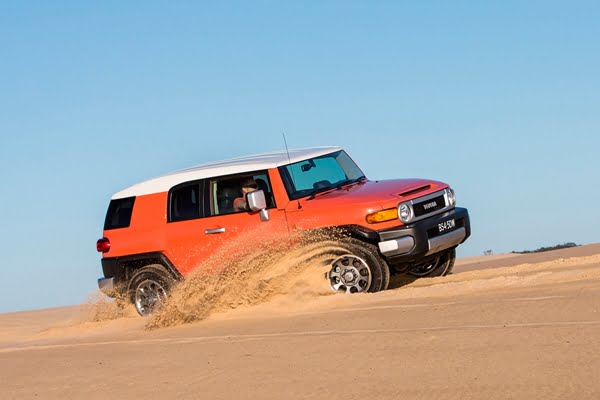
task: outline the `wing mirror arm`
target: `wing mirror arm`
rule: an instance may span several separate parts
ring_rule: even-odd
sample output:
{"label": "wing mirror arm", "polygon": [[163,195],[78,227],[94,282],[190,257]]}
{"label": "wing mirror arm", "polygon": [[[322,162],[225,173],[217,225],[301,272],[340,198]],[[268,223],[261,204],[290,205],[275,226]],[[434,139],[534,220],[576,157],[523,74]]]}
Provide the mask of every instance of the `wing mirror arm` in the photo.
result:
{"label": "wing mirror arm", "polygon": [[267,208],[266,199],[263,190],[257,190],[247,194],[247,200],[248,206],[251,211],[259,211],[261,221],[265,222],[269,221],[270,217],[269,211]]}
{"label": "wing mirror arm", "polygon": [[269,210],[265,209],[261,210],[260,210],[259,214],[262,222],[266,222],[270,220],[270,217]]}

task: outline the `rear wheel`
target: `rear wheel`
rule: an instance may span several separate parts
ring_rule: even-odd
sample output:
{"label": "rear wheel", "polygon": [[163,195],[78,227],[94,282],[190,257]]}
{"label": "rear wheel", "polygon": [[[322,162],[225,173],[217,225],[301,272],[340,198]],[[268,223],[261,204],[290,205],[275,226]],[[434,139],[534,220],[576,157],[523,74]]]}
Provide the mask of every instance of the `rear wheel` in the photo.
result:
{"label": "rear wheel", "polygon": [[389,284],[390,276],[389,266],[380,256],[376,247],[372,245],[353,238],[349,238],[340,243],[335,243],[339,250],[335,252],[334,257],[330,264],[331,267],[326,276],[331,287],[335,291],[350,293],[371,292],[375,292],[387,289]]}
{"label": "rear wheel", "polygon": [[169,275],[167,271],[160,265],[156,264],[143,267],[135,271],[131,279],[128,290],[131,301],[134,305],[138,313],[142,316],[147,316],[151,314],[163,304],[167,298],[168,294],[174,283],[174,280]]}
{"label": "rear wheel", "polygon": [[455,249],[452,249],[443,253],[437,257],[432,258],[422,263],[417,264],[410,269],[409,268],[408,274],[418,277],[434,277],[445,276],[451,273],[454,265],[456,256]]}

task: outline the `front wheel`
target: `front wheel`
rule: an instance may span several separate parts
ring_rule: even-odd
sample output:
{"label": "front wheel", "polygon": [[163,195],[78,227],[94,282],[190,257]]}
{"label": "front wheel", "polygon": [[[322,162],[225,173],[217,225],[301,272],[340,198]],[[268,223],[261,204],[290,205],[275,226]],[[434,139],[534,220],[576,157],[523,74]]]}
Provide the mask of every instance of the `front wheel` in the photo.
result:
{"label": "front wheel", "polygon": [[450,250],[445,252],[438,256],[421,263],[417,264],[408,270],[408,274],[418,277],[434,277],[445,276],[451,273],[454,265],[456,256],[455,249]]}
{"label": "front wheel", "polygon": [[326,276],[331,287],[335,291],[350,293],[371,292],[377,292],[388,288],[390,277],[389,265],[382,259],[378,252],[376,247],[371,244],[352,238],[348,238],[341,242],[336,244],[337,249],[330,264],[330,269]]}
{"label": "front wheel", "polygon": [[144,317],[150,315],[160,307],[166,301],[168,294],[174,283],[173,279],[171,278],[162,266],[157,264],[146,266],[135,271],[129,284],[129,293],[131,301],[134,305],[138,314]]}

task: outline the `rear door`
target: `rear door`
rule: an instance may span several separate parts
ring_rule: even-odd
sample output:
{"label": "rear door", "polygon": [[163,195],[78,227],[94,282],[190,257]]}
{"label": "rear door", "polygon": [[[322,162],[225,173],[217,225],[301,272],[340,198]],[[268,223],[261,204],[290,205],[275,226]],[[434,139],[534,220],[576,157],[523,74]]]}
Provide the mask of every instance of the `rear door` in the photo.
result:
{"label": "rear door", "polygon": [[[257,172],[218,177],[179,185],[170,191],[168,200],[169,206],[167,220],[166,254],[184,276],[197,268],[201,268],[211,271],[217,271],[233,259],[254,251],[265,251],[260,246],[268,246],[281,240],[286,240],[288,230],[284,211],[276,208],[267,171],[255,171]],[[237,198],[244,198],[241,188],[242,182],[253,179],[257,184],[258,189],[263,190],[267,199],[270,219],[263,223],[258,212],[244,211],[236,211],[233,205]]]}

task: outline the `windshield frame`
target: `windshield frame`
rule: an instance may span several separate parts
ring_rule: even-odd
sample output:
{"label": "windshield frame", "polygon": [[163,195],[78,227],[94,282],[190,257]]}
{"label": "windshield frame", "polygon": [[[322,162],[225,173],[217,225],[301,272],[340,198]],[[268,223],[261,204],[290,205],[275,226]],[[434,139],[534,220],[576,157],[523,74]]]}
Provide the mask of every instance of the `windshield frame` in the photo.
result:
{"label": "windshield frame", "polygon": [[[322,158],[330,157],[336,159],[342,153],[351,161],[360,173],[360,176],[356,177],[348,177],[349,180],[357,179],[363,176],[366,180],[364,173],[349,155],[343,150],[339,150],[334,152],[310,158],[278,167],[279,172],[283,182],[287,195],[290,200],[296,200],[307,197],[314,196],[314,194],[322,191],[324,192],[335,189],[341,181],[333,182],[331,186],[327,188],[321,188],[324,190],[312,189],[308,189],[297,191],[294,182],[294,180],[289,171],[288,167],[299,164]],[[340,167],[347,177],[349,171],[346,171],[340,163]]]}

